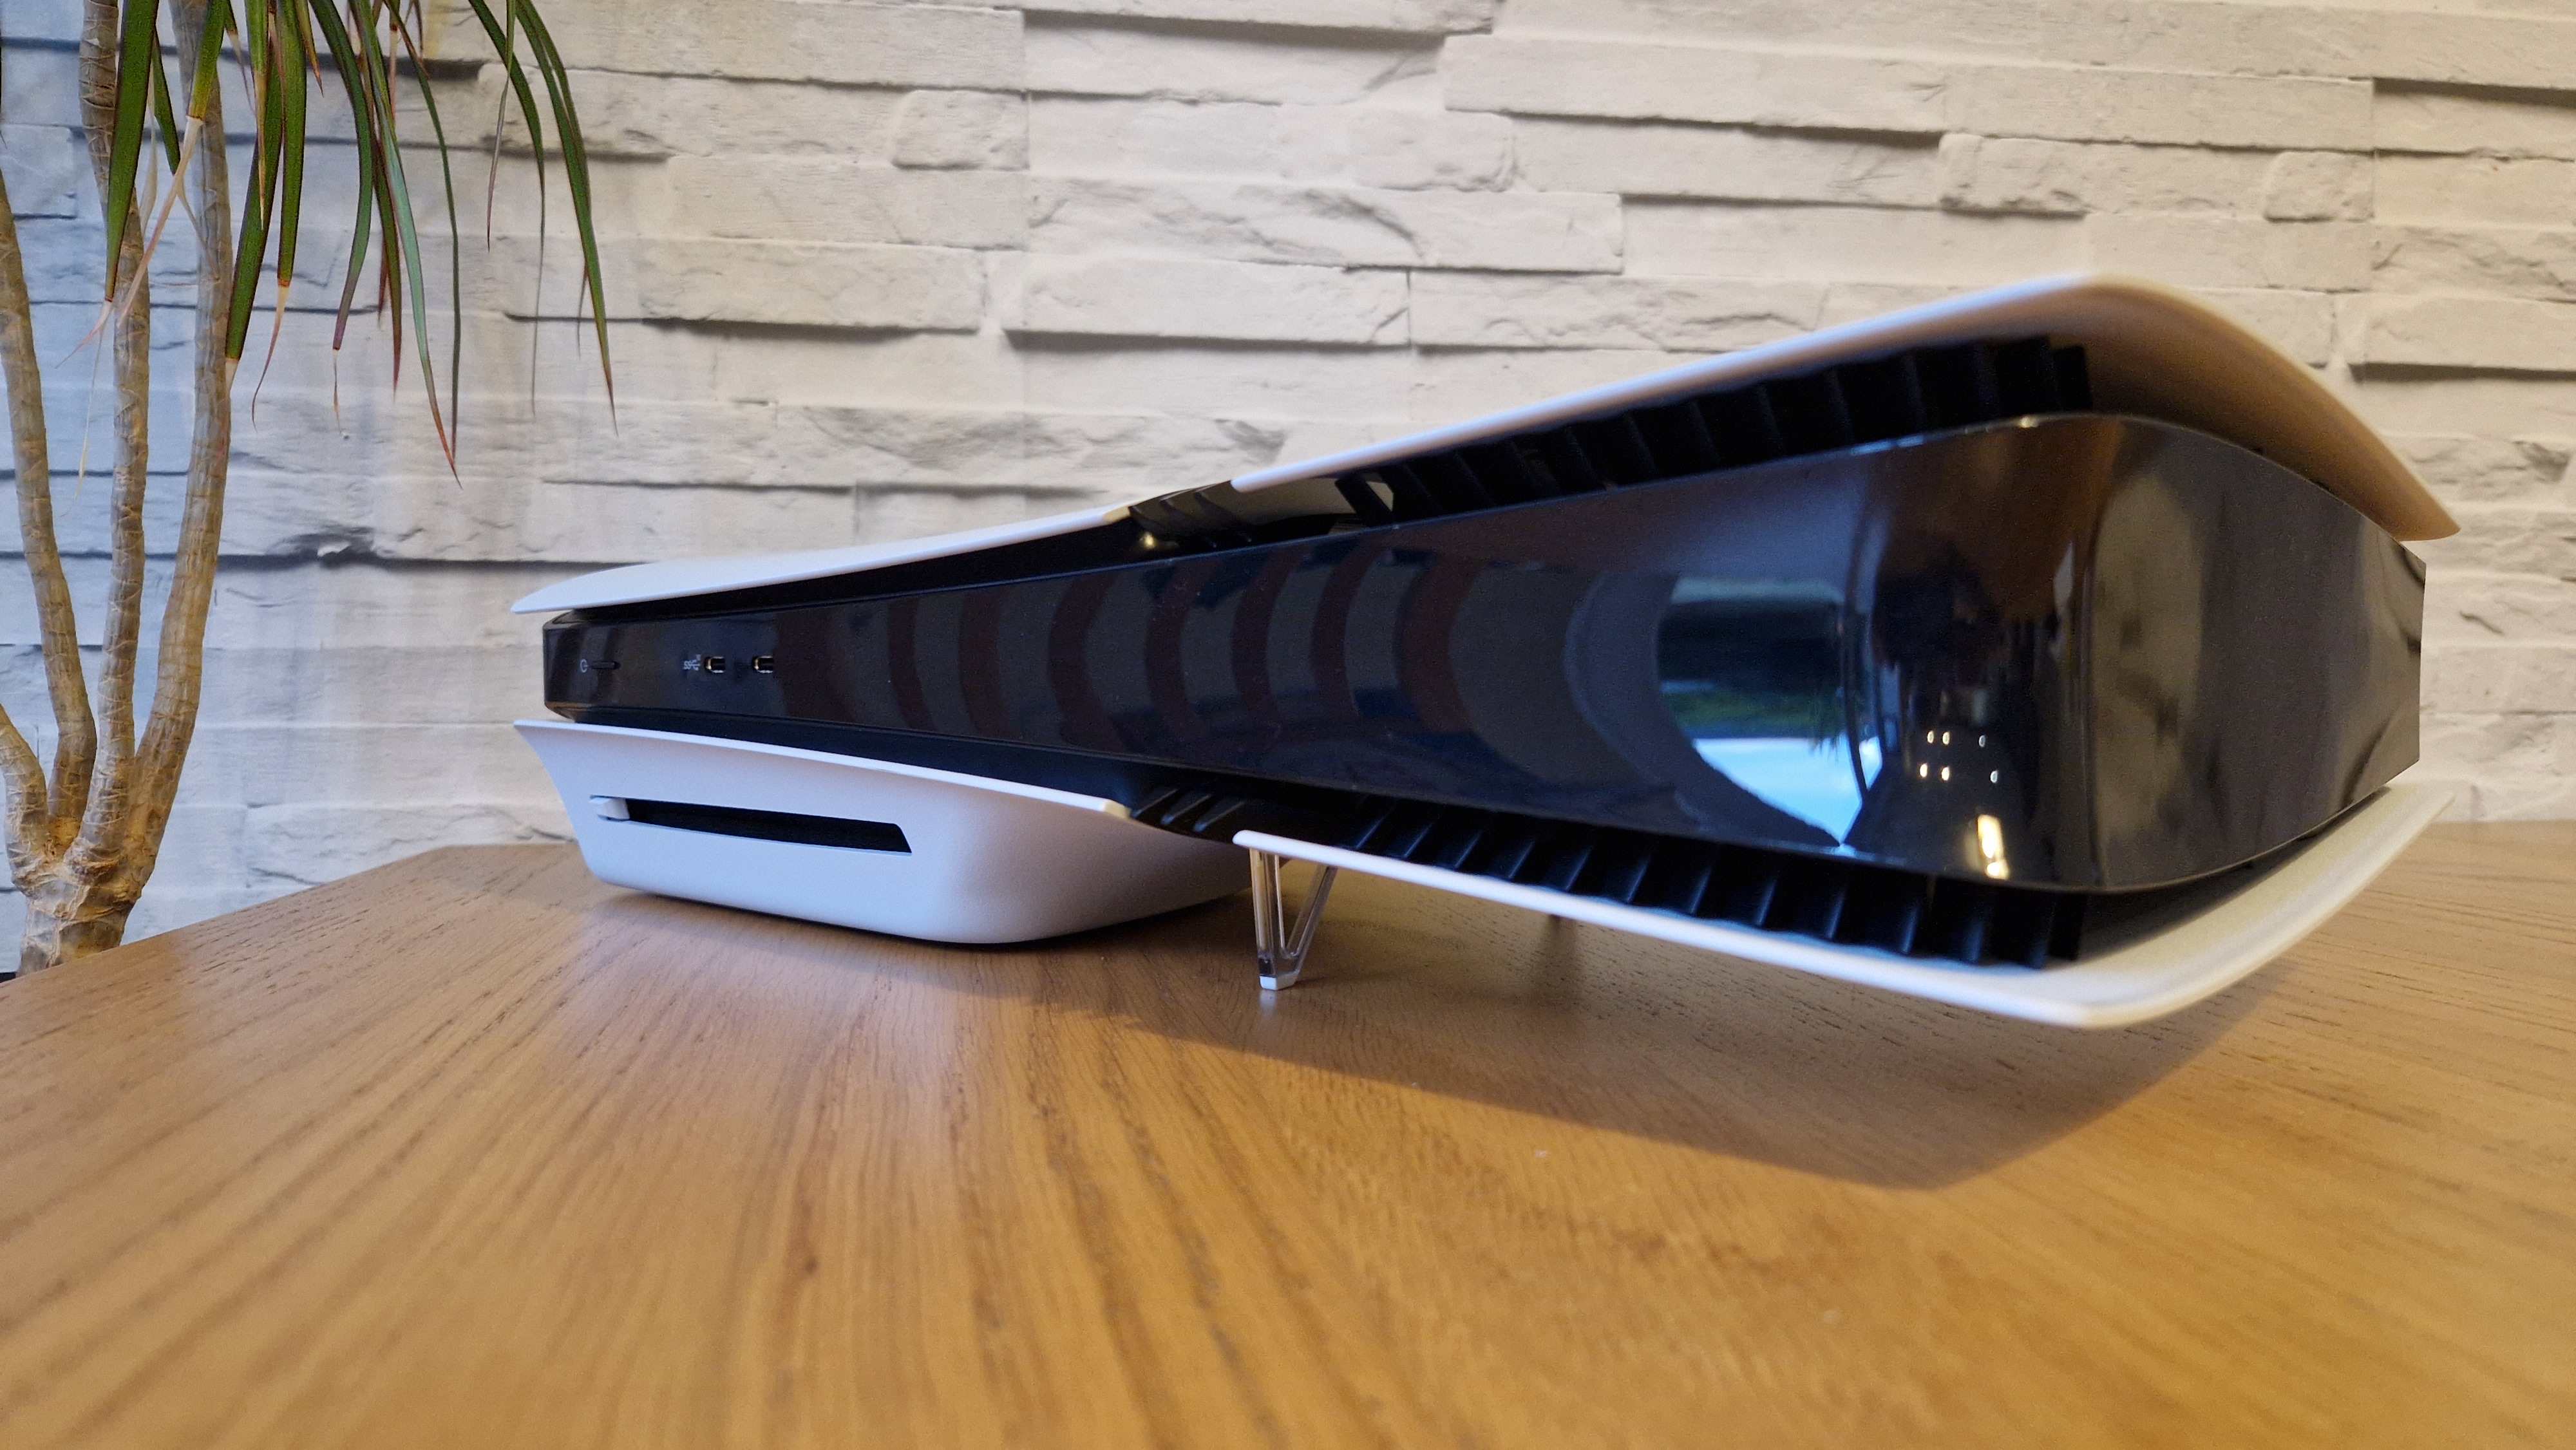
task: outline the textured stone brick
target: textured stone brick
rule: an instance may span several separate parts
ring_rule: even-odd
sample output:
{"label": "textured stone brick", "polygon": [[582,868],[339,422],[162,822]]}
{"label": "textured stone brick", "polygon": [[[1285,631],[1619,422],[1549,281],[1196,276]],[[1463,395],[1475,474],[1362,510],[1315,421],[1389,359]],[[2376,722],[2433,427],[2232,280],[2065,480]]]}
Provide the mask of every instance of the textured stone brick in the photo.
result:
{"label": "textured stone brick", "polygon": [[[2378,428],[2391,433],[2472,434],[2491,437],[2576,436],[2576,390],[2561,378],[2507,374],[2471,375],[2465,372],[2382,371],[2365,367],[2353,377],[2353,396],[2363,416]],[[2357,348],[2368,324],[2366,303],[2347,324],[2346,353]]]}
{"label": "textured stone brick", "polygon": [[1313,27],[1335,27],[1387,31],[1461,32],[1483,29],[1491,24],[1500,0],[1048,0],[1043,8],[1051,13]]}
{"label": "textured stone brick", "polygon": [[[635,156],[823,153],[879,162],[890,160],[892,130],[905,98],[893,91],[787,82],[677,75],[631,75],[608,71],[582,71],[572,77],[586,148],[594,156]],[[482,69],[469,115],[504,116],[509,145],[523,148],[526,138],[514,102],[504,107],[505,78],[496,65]]]}
{"label": "textured stone brick", "polygon": [[1032,148],[1037,169],[1056,175],[1200,175],[1243,181],[1333,182],[1383,188],[1498,189],[1511,180],[1512,125],[1500,117],[1391,106],[1348,107],[1059,97],[1038,99],[1031,111]]}
{"label": "textured stone brick", "polygon": [[2493,93],[2382,84],[2376,88],[2374,100],[2374,142],[2382,152],[2410,152],[2576,158],[2576,97],[2564,92]]}
{"label": "textured stone brick", "polygon": [[1424,352],[1418,357],[1411,403],[1411,423],[1386,430],[1391,435],[1454,423],[1575,391],[1660,371],[1704,355],[1651,350],[1442,350]]}
{"label": "textured stone brick", "polygon": [[1182,474],[1222,471],[1278,442],[1249,435],[1237,419],[1168,417],[1135,411],[1059,415],[1031,410],[733,405],[665,409],[651,430],[600,428],[550,441],[525,466],[550,486],[520,489],[468,506],[431,490],[411,497],[405,518],[421,537],[396,541],[388,522],[376,524],[377,546],[433,557],[478,558],[494,539],[513,540],[520,557],[603,560],[812,547],[845,531],[852,488],[923,485],[978,487],[1043,483],[1083,489],[1122,481],[1149,450]]}
{"label": "textured stone brick", "polygon": [[352,725],[270,723],[200,726],[190,764],[191,785],[205,798],[230,800],[253,809],[276,805],[401,806],[463,798],[540,801],[552,794],[535,756],[503,721],[468,725]]}
{"label": "textured stone brick", "polygon": [[2229,72],[2290,75],[2371,76],[2381,33],[2373,17],[2348,9],[2266,4],[2152,3],[2084,3],[2074,1],[2044,6],[2044,49],[2049,58],[2107,66],[2200,73]]}
{"label": "textured stone brick", "polygon": [[2576,300],[2576,233],[2560,229],[2395,226],[2379,228],[2374,236],[2375,284],[2389,293],[2476,292],[2546,300]]}
{"label": "textured stone brick", "polygon": [[1350,188],[1299,188],[1186,181],[1141,182],[1041,178],[1034,183],[1031,246],[1042,252],[1148,251],[1250,260],[1369,265],[1545,270],[1614,270],[1619,264],[1619,206],[1615,197],[1580,193],[1449,193]]}
{"label": "textured stone brick", "polygon": [[1121,257],[1032,257],[1024,274],[1015,330],[1037,333],[1340,343],[1398,343],[1404,340],[1407,279],[1399,272],[1307,266],[1276,266],[1218,261]]}
{"label": "textured stone brick", "polygon": [[[1020,412],[954,408],[842,407],[713,402],[656,408],[648,419],[610,421],[593,415],[560,424],[543,440],[534,440],[525,468],[531,475],[559,483],[601,485],[735,486],[747,490],[843,490],[865,483],[926,481],[1001,482],[1018,477],[1025,425]],[[634,501],[658,499],[675,512],[720,504],[715,496],[695,505],[682,496],[647,494]],[[566,510],[607,505],[566,500]],[[795,511],[792,500],[762,506]]]}
{"label": "textured stone brick", "polygon": [[1023,402],[1022,353],[1002,337],[991,334],[897,334],[863,335],[804,333],[764,339],[760,347],[727,346],[714,356],[711,383],[697,397],[739,401],[825,405],[999,410],[1017,407]]}
{"label": "textured stone brick", "polygon": [[2200,288],[2197,295],[2231,315],[2299,361],[2312,366],[2323,366],[2332,361],[2336,330],[2335,297],[2323,293],[2253,289]]}
{"label": "textured stone brick", "polygon": [[626,0],[588,0],[549,22],[570,66],[661,75],[678,68],[698,75],[852,85],[1017,89],[1023,84],[1020,13],[1012,10],[899,4],[877,5],[840,0],[732,0],[720,5],[630,3]]}
{"label": "textured stone brick", "polygon": [[558,803],[431,800],[413,804],[365,806],[325,805],[275,805],[249,809],[242,827],[247,864],[255,879],[291,888],[320,884],[433,849],[461,845],[541,843],[572,840],[572,829]]}
{"label": "textured stone brick", "polygon": [[694,223],[688,229],[713,236],[841,243],[875,242],[978,248],[1017,247],[1028,239],[1029,183],[1019,172],[968,170],[894,170],[833,158],[676,157],[667,163],[673,214]]}
{"label": "textured stone brick", "polygon": [[1038,413],[1030,416],[1030,480],[1084,490],[1089,496],[1120,501],[1230,477],[1280,461],[1289,434],[1284,420],[1113,415],[1088,413]]}
{"label": "textured stone brick", "polygon": [[2576,580],[2525,575],[2489,574],[2452,570],[2428,578],[2425,619],[2427,638],[2485,643],[2498,641],[2563,642],[2576,638]]}
{"label": "textured stone brick", "polygon": [[2426,10],[2391,10],[2370,19],[2377,34],[2368,74],[2385,78],[2497,88],[2565,89],[2568,79],[2567,58],[2576,52],[2576,25],[2566,20],[2521,16],[2443,13]]}
{"label": "textured stone brick", "polygon": [[2454,789],[2460,795],[2448,820],[2562,818],[2576,813],[2576,721],[2564,716],[2522,712],[2478,712],[2437,709],[2426,712],[2422,727],[2422,762],[2408,778],[2438,782]]}
{"label": "textured stone brick", "polygon": [[1413,366],[1405,353],[1390,349],[1204,346],[1075,340],[1031,347],[1025,353],[1024,396],[1029,407],[1066,411],[1123,412],[1157,411],[1180,415],[1323,419],[1403,419]]}
{"label": "textured stone brick", "polygon": [[594,564],[713,554],[777,552],[850,543],[851,487],[746,487],[729,484],[595,484],[549,480],[469,506],[427,492],[377,509],[369,541],[377,558],[473,562],[499,557]]}
{"label": "textured stone brick", "polygon": [[2422,756],[2427,765],[2441,767],[2557,773],[2576,763],[2565,754],[2576,742],[2569,739],[2569,721],[2541,714],[2428,711],[2422,725]]}
{"label": "textured stone brick", "polygon": [[2036,7],[2024,0],[1851,0],[1835,5],[1776,4],[1762,5],[1673,4],[1666,0],[1511,0],[1497,19],[1497,32],[1518,38],[1581,35],[1659,46],[1700,46],[1749,43],[1873,50],[1902,55],[2033,54],[2047,7]]}
{"label": "textured stone brick", "polygon": [[[345,649],[241,648],[216,650],[209,653],[200,719],[210,723],[255,724],[289,719],[342,724],[474,724],[529,714],[542,708],[540,643],[533,633],[511,645]],[[0,680],[42,688],[37,652],[29,648],[25,665],[10,663]]]}
{"label": "textured stone brick", "polygon": [[2465,787],[2466,813],[2443,819],[2490,820],[2558,820],[2576,817],[2576,784],[2571,784],[2565,771],[2544,774],[2496,773],[2460,783]]}
{"label": "textured stone brick", "polygon": [[859,496],[857,536],[861,542],[898,541],[1014,522],[1094,502],[1072,490],[988,487],[970,489],[890,487],[870,490]]}
{"label": "textured stone brick", "polygon": [[1632,202],[1628,208],[1628,270],[1652,276],[1782,277],[1824,280],[1855,279],[1940,284],[1996,282],[2079,265],[2085,256],[2082,225],[2055,218],[1975,216],[1820,206],[1784,208]]}
{"label": "textured stone brick", "polygon": [[2423,541],[2412,546],[2436,568],[2488,573],[2533,575],[2560,580],[2576,577],[2576,511],[2561,507],[2534,507],[2494,504],[2460,504],[2453,511],[2461,525],[2460,532],[2446,539]]}
{"label": "textured stone brick", "polygon": [[1422,345],[1497,347],[1651,348],[1704,352],[1730,350],[1810,330],[1823,302],[1821,284],[1734,279],[1421,273],[1413,279],[1411,337]]}
{"label": "textured stone brick", "polygon": [[[80,125],[76,68],[66,60],[63,50],[27,43],[48,38],[77,41],[79,0],[34,0],[23,8],[29,13],[22,19],[22,6],[12,5],[7,20],[5,63],[0,63],[0,112],[10,123],[68,127]],[[64,17],[64,34],[47,38],[36,12],[50,9]]]}
{"label": "textured stone brick", "polygon": [[2367,315],[2359,361],[2382,366],[2452,367],[2552,373],[2576,373],[2576,304],[2436,295],[2373,299]]}
{"label": "textured stone brick", "polygon": [[1476,36],[1452,38],[1443,49],[1441,69],[1449,106],[1542,115],[1626,117],[1739,124],[1936,133],[1949,128],[1944,97],[1951,80],[1941,67],[1913,59],[1732,49],[1620,45],[1560,38],[1532,39]]}
{"label": "textured stone brick", "polygon": [[1956,210],[2079,216],[2090,212],[2252,212],[2260,209],[2269,162],[2260,152],[2073,142],[1956,133],[1941,139],[1941,205]]}
{"label": "textured stone brick", "polygon": [[1941,199],[1940,153],[1927,138],[1850,138],[1719,127],[1533,118],[1515,123],[1518,174],[1526,183],[1547,190],[1594,190],[1642,196],[1928,206]]}
{"label": "textured stone brick", "polygon": [[1966,284],[1910,283],[1833,281],[1826,283],[1824,303],[1817,326],[1833,327],[1935,302],[1974,289]]}
{"label": "textured stone brick", "polygon": [[[335,564],[301,561],[229,568],[220,577],[208,624],[208,649],[343,650],[434,645],[444,648],[523,648],[532,637],[531,621],[508,614],[509,604],[529,592],[582,571],[579,565],[504,562],[457,570],[393,567],[365,560]],[[32,615],[13,593],[0,591],[0,640],[33,643]],[[103,568],[84,563],[71,577],[76,593],[103,582]]]}
{"label": "textured stone brick", "polygon": [[1155,97],[1190,100],[1339,104],[1397,95],[1430,78],[1437,53],[1431,40],[1360,34],[1345,38],[1309,33],[1293,39],[1192,31],[1173,32],[1129,26],[1057,22],[1032,24],[1027,37],[1027,88],[1036,94]]}
{"label": "textured stone brick", "polygon": [[[1368,108],[1351,115],[1349,142],[1349,175],[1360,185],[1377,188],[1494,190],[1505,186],[1512,176],[1514,139],[1511,124],[1499,117],[1389,108]],[[1598,187],[1568,186],[1545,189],[1594,192]]]}
{"label": "textured stone brick", "polygon": [[2273,159],[2264,181],[2263,214],[2274,221],[2367,220],[2374,211],[2374,173],[2369,157],[2343,152],[2286,152]]}
{"label": "textured stone brick", "polygon": [[2447,712],[2564,712],[2576,710],[2576,646],[2553,644],[2456,645],[2428,656],[2425,662],[2423,694],[2427,708]]}
{"label": "textured stone brick", "polygon": [[19,217],[69,218],[79,214],[82,195],[88,189],[89,167],[87,154],[76,132],[55,126],[0,124],[0,168],[5,168],[11,213]]}
{"label": "textured stone brick", "polygon": [[973,91],[916,91],[904,99],[894,127],[892,155],[897,165],[924,168],[1022,168],[1027,161],[1027,102],[1022,96]]}
{"label": "textured stone brick", "polygon": [[2576,451],[2576,440],[2564,437],[2489,438],[2470,434],[2387,434],[2387,440],[2427,484],[2449,498],[2471,502],[2537,503],[2565,491],[2568,463]]}
{"label": "textured stone brick", "polygon": [[1949,131],[2065,139],[2209,145],[2365,149],[2370,143],[2370,86],[2338,79],[2184,74],[2093,66],[2005,65],[1972,62],[1941,66],[1909,58],[1727,46],[1636,45],[1552,37],[1459,37],[1448,42],[1442,67],[1451,106],[1538,114],[1611,116],[1890,131]]}
{"label": "textured stone brick", "polygon": [[2376,182],[2380,216],[2389,221],[2565,227],[2576,220],[2576,160],[2392,156],[2379,159]]}
{"label": "textured stone brick", "polygon": [[2358,291],[2371,282],[2372,238],[2367,225],[2330,222],[2279,223],[2222,218],[2145,215],[2093,217],[2087,227],[2092,258],[2098,266],[2188,285],[2218,287],[2271,287],[2321,291]]}
{"label": "textured stone brick", "polygon": [[2363,81],[2179,74],[2083,67],[1972,66],[1959,68],[1944,93],[1947,128],[1987,134],[2124,142],[2220,146],[2361,150],[2371,143],[2371,87]]}
{"label": "textured stone brick", "polygon": [[802,242],[665,240],[635,249],[631,261],[638,315],[662,319],[937,330],[973,330],[983,314],[983,270],[976,252],[957,249]]}
{"label": "textured stone brick", "polygon": [[1309,181],[1346,179],[1349,167],[1349,123],[1355,107],[1083,97],[1039,96],[1029,105],[1031,169],[1050,175],[1199,175],[1242,181]]}

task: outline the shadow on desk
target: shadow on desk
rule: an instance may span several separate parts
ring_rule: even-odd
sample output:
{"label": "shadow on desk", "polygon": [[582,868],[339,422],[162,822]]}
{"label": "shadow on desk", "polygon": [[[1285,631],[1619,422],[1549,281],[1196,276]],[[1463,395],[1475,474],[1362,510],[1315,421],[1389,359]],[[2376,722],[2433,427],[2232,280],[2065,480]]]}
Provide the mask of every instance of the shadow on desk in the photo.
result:
{"label": "shadow on desk", "polygon": [[[2088,1034],[1986,1016],[1369,878],[1352,879],[1338,890],[1303,984],[1265,999],[1253,981],[1248,895],[1104,931],[1019,947],[943,947],[639,895],[618,895],[587,909],[583,954],[614,958],[613,980],[675,972],[674,989],[725,997],[732,1011],[904,1012],[913,993],[953,994],[1034,1008],[1027,1051],[1059,1073],[1118,1075],[1118,1058],[1163,1039],[1229,1049],[1209,1071],[1256,1076],[1208,1083],[1210,1094],[1245,1098],[1311,1136],[1338,1111],[1334,1079],[1381,1082],[1864,1184],[1903,1189],[1942,1187],[2034,1152],[2148,1087],[2216,1040],[2269,990],[2263,975],[2192,1010],[2137,1028]],[[1028,1084],[1037,1101],[1097,1102],[1097,1080]],[[1403,1131],[1403,1124],[1352,1118],[1348,1132]],[[950,1013],[929,1012],[930,1031],[969,1030]]]}

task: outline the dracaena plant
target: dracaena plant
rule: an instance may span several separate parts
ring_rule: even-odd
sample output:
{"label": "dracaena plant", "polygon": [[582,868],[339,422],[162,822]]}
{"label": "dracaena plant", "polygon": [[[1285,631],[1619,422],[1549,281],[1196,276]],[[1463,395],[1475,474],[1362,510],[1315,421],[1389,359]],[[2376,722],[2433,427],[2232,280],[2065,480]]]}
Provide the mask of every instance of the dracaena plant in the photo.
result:
{"label": "dracaena plant", "polygon": [[[235,381],[267,280],[273,350],[297,261],[312,102],[332,89],[344,96],[356,144],[323,152],[356,167],[356,201],[333,346],[344,344],[352,310],[366,303],[385,323],[399,385],[406,323],[428,414],[453,469],[462,325],[458,248],[451,241],[445,317],[436,314],[415,211],[443,215],[453,240],[457,206],[445,127],[421,63],[422,0],[165,0],[84,0],[78,64],[80,114],[105,225],[98,321],[87,346],[102,348],[114,396],[107,598],[94,682],[83,670],[73,603],[56,536],[40,369],[21,245],[0,168],[0,376],[8,395],[19,521],[57,736],[50,771],[5,710],[0,710],[0,777],[6,777],[9,868],[28,906],[19,969],[43,969],[117,944],[158,856],[201,699],[203,638],[215,573],[231,444]],[[150,256],[176,215],[194,234],[193,437],[148,709],[137,702],[137,663],[146,633],[144,514],[150,394]],[[608,350],[586,161],[565,65],[532,0],[466,0],[504,68],[503,106],[515,106],[534,146],[541,196],[549,131],[570,193],[603,370]],[[249,100],[247,175],[234,186],[220,79],[231,69]],[[400,133],[398,97],[416,90],[428,137]],[[442,371],[432,337],[443,320],[451,345]],[[372,259],[374,295],[357,290]],[[434,156],[435,179],[417,168]]]}

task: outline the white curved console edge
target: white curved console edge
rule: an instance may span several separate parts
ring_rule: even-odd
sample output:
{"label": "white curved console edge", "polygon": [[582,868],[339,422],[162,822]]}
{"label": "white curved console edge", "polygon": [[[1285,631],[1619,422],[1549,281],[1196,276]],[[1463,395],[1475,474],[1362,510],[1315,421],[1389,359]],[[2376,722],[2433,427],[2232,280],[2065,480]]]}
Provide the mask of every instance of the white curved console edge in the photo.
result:
{"label": "white curved console edge", "polygon": [[[749,742],[555,721],[523,720],[515,727],[540,756],[574,824],[585,862],[602,881],[655,893],[927,940],[974,944],[1026,941],[1109,925],[1233,894],[1246,884],[1245,853],[1227,844],[1193,839],[1134,822],[1115,801],[951,772]],[[654,801],[892,824],[901,830],[909,851],[851,849],[651,824],[625,817],[628,801]]]}
{"label": "white curved console edge", "polygon": [[1913,348],[2035,333],[2084,348],[2097,406],[2181,424],[2257,450],[2320,483],[2402,540],[2448,537],[2459,526],[2436,497],[2380,437],[2306,367],[2220,311],[2176,288],[2136,277],[2078,272],[2005,285],[1796,336],[1318,458],[1249,472],[1230,481],[1247,495],[1321,476],[1346,473],[1410,454],[1548,427],[1594,413],[1876,357]]}
{"label": "white curved console edge", "polygon": [[[2223,314],[2178,289],[2135,278],[2074,273],[1999,287],[1818,331],[1335,454],[1250,471],[1229,481],[1239,495],[1256,495],[1359,469],[1404,455],[1544,427],[1605,410],[1922,347],[2032,333],[2083,346],[2098,405],[2189,426],[2258,450],[2325,485],[2400,539],[2438,538],[2456,532],[2457,523],[2401,458],[2305,367]],[[513,604],[514,613],[542,613],[648,602],[852,574],[1069,534],[1126,517],[1124,506],[1086,508],[1021,522],[918,539],[800,552],[662,561],[595,571],[536,590]]]}
{"label": "white curved console edge", "polygon": [[2179,1010],[2227,988],[2283,953],[2349,902],[2449,805],[2451,794],[2438,786],[2396,785],[2382,791],[2206,909],[2084,960],[2038,969],[1945,964],[1655,911],[1249,831],[1235,835],[1233,843],[1256,852],[1399,880],[1751,960],[2041,1023],[2091,1029],[2128,1026]]}

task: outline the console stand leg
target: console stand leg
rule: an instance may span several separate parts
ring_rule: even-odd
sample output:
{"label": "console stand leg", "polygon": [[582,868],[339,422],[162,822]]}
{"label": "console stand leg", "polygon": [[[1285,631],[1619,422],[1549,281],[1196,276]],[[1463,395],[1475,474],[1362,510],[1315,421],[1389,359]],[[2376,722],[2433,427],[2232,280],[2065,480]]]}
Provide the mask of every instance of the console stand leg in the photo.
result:
{"label": "console stand leg", "polygon": [[1262,990],[1273,991],[1292,986],[1298,978],[1337,873],[1336,867],[1320,867],[1306,902],[1292,924],[1288,917],[1282,886],[1282,857],[1257,849],[1249,852],[1255,920],[1256,954]]}

